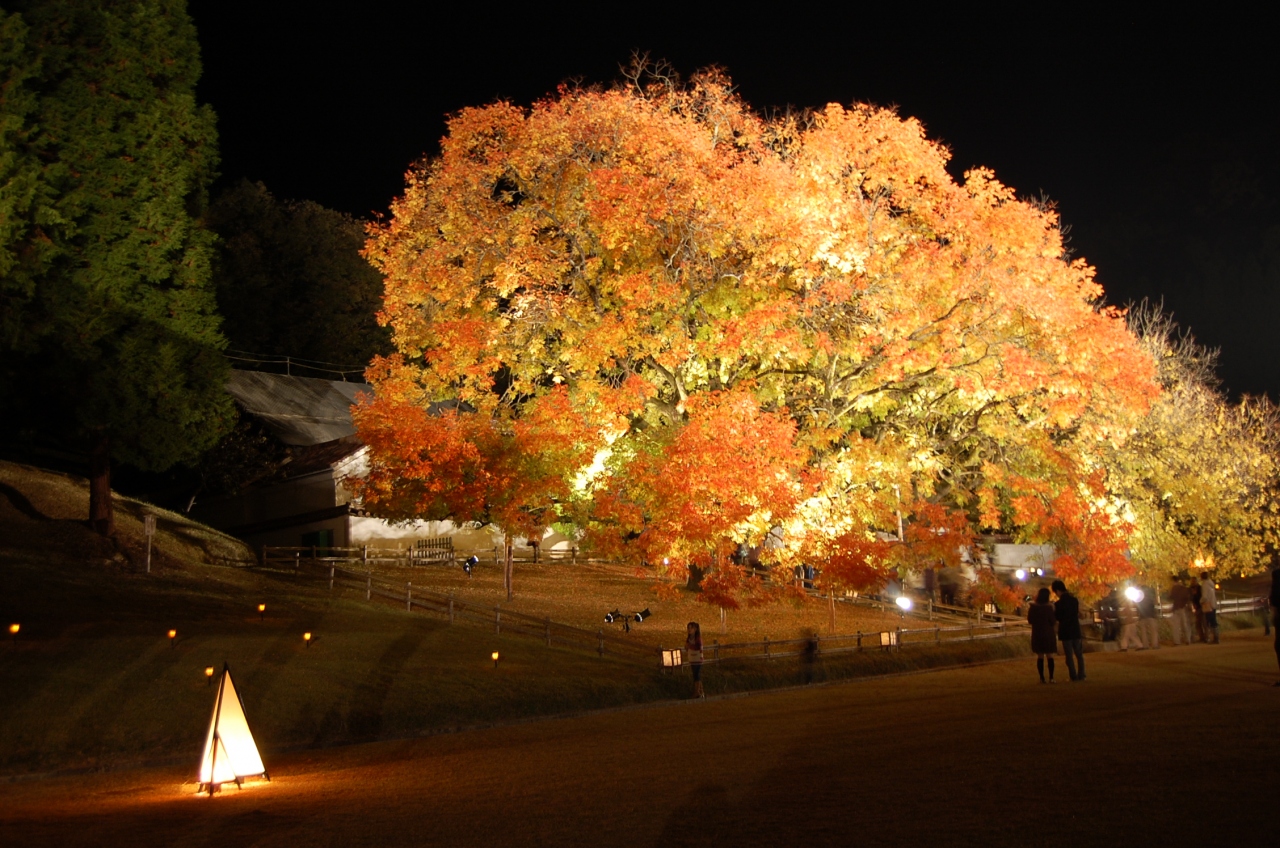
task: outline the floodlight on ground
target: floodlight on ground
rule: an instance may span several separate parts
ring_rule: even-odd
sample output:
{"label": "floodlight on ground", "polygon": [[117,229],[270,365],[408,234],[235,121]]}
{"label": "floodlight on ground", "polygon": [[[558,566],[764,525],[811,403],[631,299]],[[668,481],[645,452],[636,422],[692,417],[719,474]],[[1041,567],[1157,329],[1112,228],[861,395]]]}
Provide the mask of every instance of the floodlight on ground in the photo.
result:
{"label": "floodlight on ground", "polygon": [[175,647],[177,631],[174,629],[170,629],[167,634],[171,644],[171,647]]}
{"label": "floodlight on ground", "polygon": [[478,557],[474,555],[470,555],[463,563],[463,569],[469,579],[472,575],[473,569],[478,565],[479,561]]}
{"label": "floodlight on ground", "polygon": [[500,652],[496,651],[491,652],[491,658],[494,664],[495,670],[498,666],[499,662],[501,658]]}
{"label": "floodlight on ground", "polygon": [[682,664],[682,652],[679,648],[672,650],[662,650],[662,664],[664,668],[680,667]]}
{"label": "floodlight on ground", "polygon": [[907,596],[901,595],[895,599],[895,603],[902,611],[909,611],[913,606],[913,601]]}
{"label": "floodlight on ground", "polygon": [[213,676],[215,668],[211,666],[205,668],[205,675],[207,679],[207,685],[211,685],[211,680]]}
{"label": "floodlight on ground", "polygon": [[618,609],[613,610],[613,611],[606,613],[604,620],[608,623],[612,624],[622,619],[622,615]]}
{"label": "floodlight on ground", "polygon": [[1037,576],[1043,576],[1044,572],[1043,568],[1037,568],[1036,567],[1035,572]]}
{"label": "floodlight on ground", "polygon": [[649,608],[645,608],[645,609],[634,614],[635,620],[638,624],[651,616],[652,614]]}
{"label": "floodlight on ground", "polygon": [[1028,575],[1026,571],[1020,568],[1015,571],[1015,576],[1017,580],[1022,581],[1026,580]]}
{"label": "floodlight on ground", "polygon": [[1130,601],[1134,603],[1141,602],[1144,598],[1144,592],[1136,586],[1130,586],[1124,590],[1124,596]]}
{"label": "floodlight on ground", "polygon": [[312,640],[312,633],[308,631],[309,632],[304,632],[303,636],[304,642],[308,649],[310,645]]}

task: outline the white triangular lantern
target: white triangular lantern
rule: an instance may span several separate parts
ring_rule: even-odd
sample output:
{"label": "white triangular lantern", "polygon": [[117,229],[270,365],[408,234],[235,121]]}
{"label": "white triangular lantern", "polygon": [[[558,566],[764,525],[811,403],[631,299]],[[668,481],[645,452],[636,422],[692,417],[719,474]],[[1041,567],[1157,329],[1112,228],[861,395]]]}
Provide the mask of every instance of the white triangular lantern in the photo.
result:
{"label": "white triangular lantern", "polygon": [[211,796],[223,783],[234,782],[238,785],[246,778],[260,776],[269,780],[247,722],[242,704],[233,682],[229,668],[224,665],[200,766],[198,791],[207,790]]}

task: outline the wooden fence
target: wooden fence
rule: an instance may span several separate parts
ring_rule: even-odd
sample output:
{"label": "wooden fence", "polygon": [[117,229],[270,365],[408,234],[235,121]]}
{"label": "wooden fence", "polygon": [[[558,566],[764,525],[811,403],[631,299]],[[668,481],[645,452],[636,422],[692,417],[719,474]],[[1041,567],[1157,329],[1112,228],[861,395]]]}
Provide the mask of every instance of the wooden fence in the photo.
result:
{"label": "wooden fence", "polygon": [[[501,547],[470,549],[455,549],[451,537],[438,537],[415,541],[407,548],[396,548],[369,546],[352,547],[316,546],[265,546],[260,549],[259,566],[278,565],[303,561],[328,562],[364,567],[371,563],[390,564],[404,566],[457,565],[472,556],[500,567],[503,560],[503,551]],[[582,555],[579,549],[575,547],[569,550],[553,550],[536,552],[536,549],[513,548],[513,555],[518,561],[578,563],[596,561]]]}

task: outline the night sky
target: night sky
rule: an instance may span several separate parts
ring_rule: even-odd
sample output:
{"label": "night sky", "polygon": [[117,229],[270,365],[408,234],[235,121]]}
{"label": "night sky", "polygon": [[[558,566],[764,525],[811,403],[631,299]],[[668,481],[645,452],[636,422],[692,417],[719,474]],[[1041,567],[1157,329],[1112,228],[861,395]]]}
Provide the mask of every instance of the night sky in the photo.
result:
{"label": "night sky", "polygon": [[772,4],[755,13],[739,3],[699,7],[645,4],[529,5],[514,13],[493,4],[423,4],[410,12],[385,3],[275,3],[192,0],[205,63],[199,95],[218,112],[223,180],[258,179],[280,197],[312,200],[362,217],[385,212],[411,162],[434,152],[450,111],[503,98],[526,105],[567,80],[610,83],[635,49],[666,60],[684,75],[711,64],[723,66],[755,109],[869,101],[917,118],[953,152],[953,174],[983,164],[1025,196],[1047,194],[1071,229],[1071,248],[1097,266],[1110,303],[1122,304],[1145,297],[1159,300],[1205,344],[1222,349],[1221,377],[1230,393],[1280,393],[1280,199],[1280,70],[1265,40],[1270,28],[1261,18],[1122,13],[1083,18],[1060,6],[1034,16],[942,16],[902,3],[876,14],[855,6],[841,13],[802,4]]}

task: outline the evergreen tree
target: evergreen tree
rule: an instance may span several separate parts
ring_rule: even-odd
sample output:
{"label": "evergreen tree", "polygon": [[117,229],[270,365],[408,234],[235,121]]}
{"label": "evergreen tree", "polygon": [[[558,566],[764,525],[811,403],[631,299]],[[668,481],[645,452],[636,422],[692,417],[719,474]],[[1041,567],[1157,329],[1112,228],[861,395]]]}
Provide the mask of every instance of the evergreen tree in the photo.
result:
{"label": "evergreen tree", "polygon": [[0,213],[0,277],[3,295],[4,362],[0,383],[7,410],[5,428],[27,438],[52,438],[90,453],[90,522],[99,533],[111,533],[110,468],[112,459],[156,471],[196,457],[219,438],[231,421],[222,338],[209,274],[214,237],[200,222],[216,163],[215,118],[210,108],[197,105],[194,89],[200,70],[196,34],[183,0],[30,0],[6,4],[0,110]]}
{"label": "evergreen tree", "polygon": [[281,201],[262,184],[243,180],[221,193],[209,209],[208,224],[220,237],[214,271],[215,288],[229,343],[237,350],[339,364],[345,367],[364,367],[374,356],[391,352],[389,331],[377,324],[376,315],[382,304],[383,276],[360,255],[365,243],[364,222],[311,201]]}

